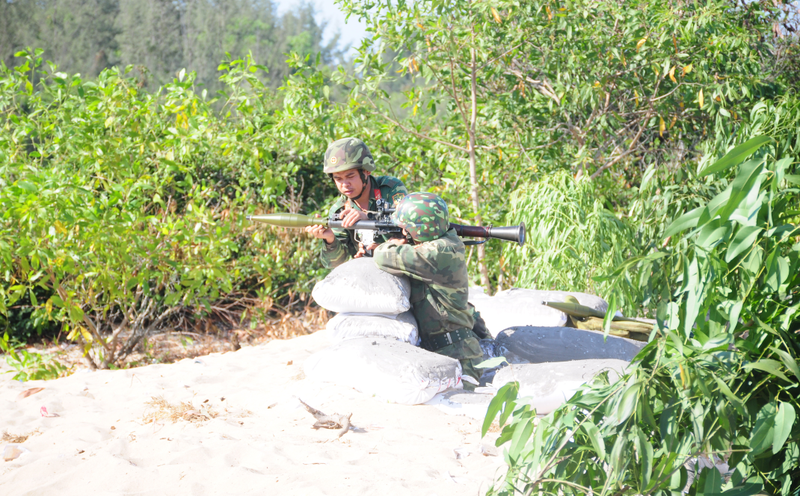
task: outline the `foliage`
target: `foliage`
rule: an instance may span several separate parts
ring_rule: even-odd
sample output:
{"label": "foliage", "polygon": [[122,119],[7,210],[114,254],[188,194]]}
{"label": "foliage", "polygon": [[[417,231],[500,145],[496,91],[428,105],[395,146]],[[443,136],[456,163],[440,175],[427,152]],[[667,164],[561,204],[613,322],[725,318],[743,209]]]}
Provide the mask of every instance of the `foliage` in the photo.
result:
{"label": "foliage", "polygon": [[[364,106],[388,124],[388,129],[406,137],[411,153],[423,156],[427,188],[441,194],[459,213],[466,212],[477,222],[496,223],[507,216],[508,193],[523,184],[538,181],[543,173],[566,169],[577,175],[589,175],[614,205],[626,205],[648,164],[677,170],[684,161],[696,157],[699,145],[714,131],[731,130],[740,124],[756,99],[781,92],[781,78],[770,70],[776,54],[770,50],[774,22],[787,18],[783,7],[769,2],[751,2],[732,9],[731,2],[715,0],[696,2],[647,1],[601,2],[579,0],[559,5],[543,0],[529,2],[499,1],[356,2],[344,0],[343,8],[366,21],[373,36],[360,46],[354,74],[336,80],[352,88],[349,106]],[[382,89],[399,78],[410,78],[414,84],[405,92],[405,118],[398,118],[390,96]],[[489,246],[488,258],[493,282],[502,278],[501,250]]]}
{"label": "foliage", "polygon": [[223,64],[222,82],[227,86],[222,120],[193,88],[193,75],[181,74],[158,95],[141,94],[131,74],[116,70],[103,71],[96,81],[83,81],[79,76],[44,70],[40,51],[20,54],[27,62],[11,70],[4,68],[0,86],[0,207],[0,275],[0,313],[5,314],[25,295],[30,299],[34,317],[63,323],[69,339],[81,340],[97,366],[106,367],[124,358],[148,334],[180,322],[212,315],[229,322],[247,306],[271,306],[271,298],[306,287],[319,271],[307,267],[314,258],[309,241],[289,234],[254,230],[243,217],[262,208],[276,208],[293,187],[299,165],[271,133],[275,106],[271,93],[254,74],[261,68],[250,61],[232,60]]}
{"label": "foliage", "polygon": [[[797,324],[800,307],[800,248],[797,224],[800,180],[793,157],[776,155],[783,145],[764,137],[756,137],[730,150],[722,159],[701,169],[699,176],[723,175],[738,164],[738,171],[723,190],[694,209],[677,216],[662,235],[682,238],[639,258],[633,267],[667,288],[675,288],[671,299],[659,303],[658,322],[662,337],[647,344],[621,379],[612,385],[602,379],[582,387],[573,398],[533,427],[534,412],[516,399],[514,388],[504,389],[489,409],[492,417],[514,411],[497,444],[507,443],[508,475],[490,494],[510,494],[515,491],[575,494],[647,494],[685,491],[689,494],[796,494],[800,487],[800,425],[797,421],[800,341]],[[732,473],[723,475],[715,468],[692,472],[687,462],[694,460],[726,461]],[[675,271],[660,271],[652,263],[671,258]]]}
{"label": "foliage", "polygon": [[634,230],[626,221],[620,219],[605,207],[595,188],[595,184],[586,177],[575,179],[564,171],[544,176],[538,182],[524,186],[513,193],[506,223],[525,222],[528,238],[524,246],[505,245],[505,265],[516,269],[516,286],[551,290],[565,288],[572,290],[616,297],[617,306],[630,314],[635,313],[643,296],[627,285],[616,288],[606,279],[598,283],[593,278],[610,273],[627,259],[640,252]]}
{"label": "foliage", "polygon": [[311,3],[303,3],[281,15],[277,14],[277,4],[269,0],[229,0],[222,2],[203,0],[187,0],[176,2],[165,0],[17,0],[0,4],[0,60],[8,66],[17,64],[13,54],[27,46],[43,47],[45,58],[54,61],[65,73],[79,73],[89,78],[95,78],[105,69],[134,65],[138,85],[154,90],[171,81],[182,68],[196,73],[196,82],[213,94],[224,87],[218,80],[217,67],[227,52],[237,59],[249,55],[270,70],[259,75],[272,88],[279,86],[289,72],[284,55],[292,51],[302,55],[322,53],[325,63],[333,63],[342,57],[337,49],[338,37],[334,36],[327,44],[322,42],[325,25],[316,22],[317,13]]}
{"label": "foliage", "polygon": [[46,355],[28,352],[24,347],[9,343],[9,336],[6,334],[0,338],[0,351],[6,354],[6,362],[17,371],[12,380],[28,381],[26,380],[45,380],[56,379],[67,374],[68,369],[57,361]]}

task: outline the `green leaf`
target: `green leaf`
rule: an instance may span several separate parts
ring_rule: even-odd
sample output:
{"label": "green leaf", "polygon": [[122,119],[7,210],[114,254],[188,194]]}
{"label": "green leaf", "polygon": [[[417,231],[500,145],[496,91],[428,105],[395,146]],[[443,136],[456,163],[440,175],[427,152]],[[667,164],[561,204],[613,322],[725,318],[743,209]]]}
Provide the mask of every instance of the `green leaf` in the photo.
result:
{"label": "green leaf", "polygon": [[636,447],[639,454],[639,464],[641,472],[640,477],[640,483],[642,487],[647,487],[652,476],[654,452],[653,447],[643,432],[637,428],[636,431]]}
{"label": "green leaf", "polygon": [[789,275],[789,265],[785,257],[779,255],[777,251],[773,251],[768,258],[766,266],[767,272],[765,283],[768,289],[769,289],[776,293]]}
{"label": "green leaf", "polygon": [[723,496],[752,496],[761,493],[764,485],[757,483],[744,483],[744,484],[737,486],[727,490],[722,493]]}
{"label": "green leaf", "polygon": [[[679,453],[667,451],[666,456],[661,456],[660,461],[656,467],[653,472],[659,476],[666,474],[671,473],[675,467],[675,463]],[[652,493],[653,487],[647,487],[643,494],[648,494]],[[657,484],[658,476],[656,480],[650,483]],[[681,464],[684,463],[682,459]],[[680,470],[677,471],[679,474]]]}
{"label": "green leaf", "polygon": [[505,357],[494,357],[483,361],[476,365],[473,365],[477,368],[491,368],[496,367],[504,363],[508,363]]}
{"label": "green leaf", "polygon": [[73,323],[81,322],[83,320],[84,314],[83,310],[79,306],[73,305],[69,307],[69,316]]}
{"label": "green leaf", "polygon": [[731,196],[719,213],[721,221],[727,221],[732,213],[741,205],[742,201],[750,195],[751,191],[760,187],[761,174],[763,170],[763,161],[759,160],[753,160],[743,163],[739,171],[731,184],[732,191]]}
{"label": "green leaf", "polygon": [[513,382],[505,385],[501,388],[490,402],[487,411],[482,427],[482,431],[481,437],[485,436],[494,420],[497,416],[504,408],[509,410],[513,409],[519,386],[517,382]]}
{"label": "green leaf", "polygon": [[592,422],[587,420],[582,423],[581,427],[586,433],[600,461],[601,461],[605,458],[606,454],[604,439],[600,434],[598,427]]}
{"label": "green leaf", "polygon": [[612,293],[608,301],[608,307],[605,314],[603,321],[604,336],[608,336],[609,330],[610,332],[610,327],[617,310],[617,303],[616,294]]}
{"label": "green leaf", "polygon": [[750,447],[752,450],[752,455],[756,456],[765,451],[773,446],[775,427],[775,418],[777,413],[775,404],[772,402],[765,405],[758,413],[756,422],[750,437]]}
{"label": "green leaf", "polygon": [[727,154],[713,164],[704,169],[698,176],[702,177],[726,170],[738,164],[766,143],[774,140],[770,137],[764,135],[753,138],[729,151]]}
{"label": "green leaf", "polygon": [[757,237],[763,230],[763,228],[756,226],[745,226],[738,230],[733,240],[730,242],[726,251],[725,260],[728,263],[740,254],[752,247]]}
{"label": "green leaf", "polygon": [[30,183],[31,182],[24,181],[20,181],[15,184],[24,190],[29,193],[36,193],[37,189],[35,185]]}
{"label": "green leaf", "polygon": [[697,238],[697,245],[709,249],[716,245],[727,241],[730,234],[731,228],[729,223],[722,223],[721,220],[716,220],[704,226],[700,231]]}
{"label": "green leaf", "polygon": [[624,468],[629,457],[626,450],[627,446],[627,437],[621,433],[619,433],[609,458],[609,463],[612,470],[612,474],[620,474]]}
{"label": "green leaf", "polygon": [[698,474],[698,479],[694,484],[698,489],[695,494],[698,496],[702,495],[707,496],[715,496],[720,495],[723,481],[720,472],[714,467],[700,471]]}
{"label": "green leaf", "polygon": [[796,418],[796,413],[794,407],[789,403],[781,401],[778,405],[778,410],[775,418],[774,431],[774,435],[772,447],[772,453],[777,454],[783,447],[790,435]]}
{"label": "green leaf", "polygon": [[696,227],[705,207],[698,207],[684,214],[673,221],[666,230],[663,236],[663,239],[667,238],[686,229]]}
{"label": "green leaf", "polygon": [[773,347],[772,349],[778,354],[781,359],[783,363],[792,374],[798,379],[800,379],[800,369],[797,362],[790,354],[783,350]]}
{"label": "green leaf", "polygon": [[718,386],[721,392],[729,399],[731,403],[740,415],[745,415],[744,405],[741,399],[735,396],[726,383],[714,375],[714,379]]}
{"label": "green leaf", "polygon": [[635,409],[642,382],[638,381],[627,388],[622,394],[622,396],[615,413],[613,420],[609,419],[614,425],[618,425],[627,420],[631,415]]}
{"label": "green leaf", "polygon": [[511,440],[511,444],[509,448],[509,456],[514,459],[518,457],[522,450],[529,441],[533,430],[533,423],[531,417],[526,417],[517,422],[514,429],[514,433]]}
{"label": "green leaf", "polygon": [[788,174],[784,176],[784,178],[788,183],[800,186],[800,175],[790,175]]}
{"label": "green leaf", "polygon": [[743,369],[748,370],[757,369],[769,373],[786,381],[789,382],[789,379],[780,371],[781,363],[775,360],[767,359],[762,359],[755,362],[746,364],[743,367]]}

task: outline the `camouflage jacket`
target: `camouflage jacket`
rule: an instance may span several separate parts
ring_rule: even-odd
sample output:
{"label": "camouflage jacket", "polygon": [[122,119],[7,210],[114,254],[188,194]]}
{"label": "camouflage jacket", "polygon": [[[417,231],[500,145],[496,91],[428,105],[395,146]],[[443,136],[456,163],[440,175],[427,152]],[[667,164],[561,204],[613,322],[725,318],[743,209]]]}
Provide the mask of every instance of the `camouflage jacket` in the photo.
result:
{"label": "camouflage jacket", "polygon": [[[355,231],[346,229],[333,228],[335,238],[333,243],[329,244],[322,239],[321,260],[325,268],[333,268],[345,262],[358,251],[358,243],[355,238]],[[381,198],[387,201],[389,207],[395,207],[407,193],[407,189],[399,179],[389,176],[370,176],[370,197],[368,211],[377,211],[375,188],[380,191]],[[342,211],[349,200],[346,196],[341,195],[329,210],[328,218],[336,216]],[[362,210],[355,202],[350,202],[353,209]],[[377,237],[376,242],[381,243],[387,239],[384,237]]]}
{"label": "camouflage jacket", "polygon": [[[474,309],[468,304],[468,278],[464,244],[452,228],[440,238],[414,245],[382,244],[374,252],[374,259],[379,268],[395,275],[405,275],[411,279],[411,296],[412,312],[416,318],[423,343],[431,336],[461,329],[472,330],[474,325]],[[477,337],[473,336],[438,350],[430,350],[459,359],[473,358],[482,356]]]}

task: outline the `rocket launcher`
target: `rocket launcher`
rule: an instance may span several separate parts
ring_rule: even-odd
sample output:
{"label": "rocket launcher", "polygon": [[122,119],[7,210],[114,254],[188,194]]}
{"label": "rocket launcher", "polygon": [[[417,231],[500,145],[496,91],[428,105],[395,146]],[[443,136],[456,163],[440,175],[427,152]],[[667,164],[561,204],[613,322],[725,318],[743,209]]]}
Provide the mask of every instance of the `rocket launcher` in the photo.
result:
{"label": "rocket launcher", "polygon": [[[474,240],[466,241],[465,244],[480,244],[491,238],[515,242],[522,246],[525,241],[525,227],[524,223],[517,226],[495,227],[489,227],[462,225],[451,223],[450,228],[454,229],[459,236],[466,237],[485,238],[479,241]],[[302,228],[312,225],[319,225],[331,228],[343,228],[341,220],[320,218],[301,214],[283,213],[246,216],[249,221],[266,223],[275,226],[287,228]],[[403,229],[396,225],[390,215],[393,209],[385,209],[377,214],[370,213],[371,219],[358,221],[346,229],[357,230],[375,230],[377,235],[400,235]]]}

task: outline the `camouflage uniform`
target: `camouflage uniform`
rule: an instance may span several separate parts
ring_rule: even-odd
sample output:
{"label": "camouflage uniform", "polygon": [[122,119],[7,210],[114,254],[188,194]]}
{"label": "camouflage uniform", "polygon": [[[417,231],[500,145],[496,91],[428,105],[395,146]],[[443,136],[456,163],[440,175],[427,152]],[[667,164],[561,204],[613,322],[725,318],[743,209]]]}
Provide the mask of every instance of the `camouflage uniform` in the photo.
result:
{"label": "camouflage uniform", "polygon": [[[450,229],[445,203],[437,196],[430,193],[411,193],[400,205],[395,215],[397,223],[403,226],[418,243],[413,245],[384,244],[375,249],[374,259],[379,268],[395,275],[405,275],[411,279],[411,298],[412,312],[416,318],[423,347],[434,352],[459,359],[464,373],[478,379],[482,375],[473,367],[483,356],[477,336],[472,330],[475,323],[475,310],[468,302],[468,278],[464,245],[454,229]],[[423,212],[409,222],[400,222],[404,215],[406,221],[415,214],[402,211],[417,198],[428,199],[436,197],[444,208],[444,216],[439,212]]]}
{"label": "camouflage uniform", "polygon": [[[321,259],[324,267],[333,268],[345,262],[358,251],[358,243],[355,239],[355,234],[354,230],[335,228],[333,230],[335,238],[333,243],[329,244],[322,240]],[[370,190],[369,211],[377,211],[375,190],[380,191],[381,198],[386,199],[388,208],[393,208],[407,194],[407,190],[399,179],[388,176],[368,176],[368,186]],[[349,203],[352,209],[362,210],[357,203],[348,199],[345,195],[341,195],[330,209],[328,213],[328,218],[338,218],[338,214]],[[382,243],[388,239],[384,236],[379,236],[374,240],[378,243]]]}

